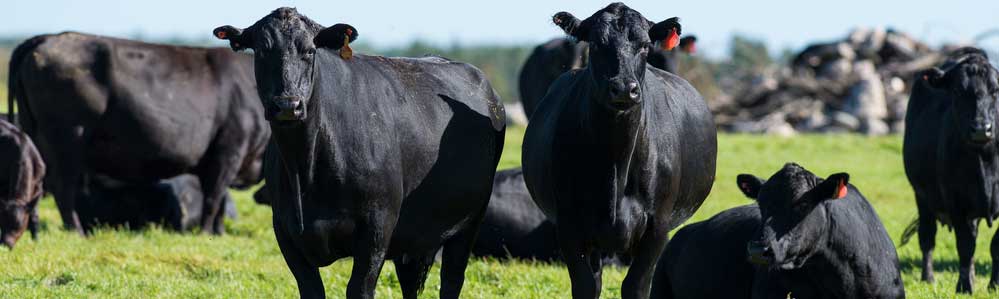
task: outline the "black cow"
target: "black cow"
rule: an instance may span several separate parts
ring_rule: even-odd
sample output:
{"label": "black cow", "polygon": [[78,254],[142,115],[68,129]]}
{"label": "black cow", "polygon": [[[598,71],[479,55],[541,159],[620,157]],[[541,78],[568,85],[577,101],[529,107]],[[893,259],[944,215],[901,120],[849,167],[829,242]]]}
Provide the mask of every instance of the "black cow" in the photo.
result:
{"label": "black cow", "polygon": [[213,31],[217,38],[227,39],[234,50],[253,48],[258,87],[281,159],[280,166],[270,167],[265,175],[272,199],[275,235],[303,298],[325,297],[318,268],[353,255],[353,269],[347,288],[347,298],[372,298],[380,270],[386,257],[394,260],[404,298],[416,298],[439,248],[443,247],[440,298],[458,298],[472,245],[488,202],[504,139],[505,125],[503,105],[481,71],[470,65],[436,57],[414,58],[391,58],[355,54],[348,44],[359,36],[355,28],[343,23],[324,28],[291,8],[279,8],[247,29],[222,26]]}
{"label": "black cow", "polygon": [[545,261],[555,261],[559,258],[558,245],[555,239],[555,227],[533,201],[524,181],[522,169],[516,168],[497,172],[495,178],[491,196],[486,213],[473,249],[473,254],[480,256],[490,256],[500,258],[512,258],[533,259]]}
{"label": "black cow", "polygon": [[77,210],[77,198],[82,192],[82,185],[92,173],[101,173],[133,183],[151,183],[185,173],[193,173],[199,177],[206,199],[201,221],[202,231],[221,234],[225,228],[219,226],[224,195],[230,185],[246,185],[252,182],[269,133],[258,99],[252,76],[252,58],[221,48],[196,48],[161,45],[69,32],[59,34],[35,36],[15,48],[10,61],[9,105],[13,105],[15,96],[21,113],[18,117],[22,129],[34,139],[50,171],[46,179],[48,191],[53,193],[65,226],[84,234]]}
{"label": "black cow", "polygon": [[[536,47],[528,57],[521,69],[518,82],[519,94],[526,116],[530,118],[537,106],[545,95],[550,85],[563,73],[572,69],[582,68],[586,66],[588,53],[586,42],[578,42],[570,38],[556,38]],[[654,46],[647,57],[647,63],[654,67],[676,74],[678,57],[676,50],[665,50]],[[679,46],[684,53],[694,53],[696,49],[695,45],[696,37],[692,36],[687,36],[680,39]]]}
{"label": "black cow", "polygon": [[43,178],[46,171],[46,166],[30,138],[15,126],[8,122],[0,120],[0,240],[3,246],[13,248],[26,229],[30,231],[32,238],[37,238],[38,218],[36,206],[43,193]]}
{"label": "black cow", "polygon": [[717,145],[715,126],[705,102],[690,84],[678,76],[647,65],[645,59],[653,42],[664,42],[671,46],[681,31],[676,17],[656,24],[621,3],[613,3],[582,21],[565,12],[556,13],[553,21],[572,37],[589,43],[590,57],[588,67],[567,72],[554,82],[535,112],[535,120],[528,125],[523,147],[523,164],[525,181],[535,202],[556,225],[560,251],[569,269],[573,298],[593,298],[599,296],[601,281],[601,255],[624,252],[633,258],[622,287],[622,298],[648,298],[654,266],[666,244],[668,232],[690,217],[708,195],[714,180]]}
{"label": "black cow", "polygon": [[[159,224],[169,229],[183,231],[199,227],[204,205],[204,198],[199,180],[195,175],[186,174],[152,183],[126,183],[101,175],[94,175],[88,185],[88,190],[78,198],[78,214],[85,229],[89,231],[96,226],[122,226],[134,229],[142,229],[151,224]],[[224,195],[224,214],[232,218],[236,217],[235,204],[227,191]],[[221,222],[214,225],[223,225]]]}
{"label": "black cow", "polygon": [[650,298],[656,299],[679,298],[723,299],[750,298],[756,269],[747,259],[747,244],[754,239],[762,224],[759,207],[755,204],[728,209],[704,221],[688,225],[676,232],[668,244],[657,266]]}
{"label": "black cow", "polygon": [[[999,154],[994,130],[999,127],[996,102],[999,98],[999,76],[983,51],[971,47],[956,50],[941,67],[924,71],[918,76],[909,101],[906,115],[903,154],[906,173],[913,188],[919,213],[918,226],[919,243],[923,254],[922,280],[933,282],[933,255],[937,221],[952,227],[956,236],[959,259],[959,278],[956,292],[971,293],[973,289],[973,259],[979,221],[984,218],[990,226],[999,214]],[[992,272],[989,288],[999,287],[999,232],[991,242]]]}
{"label": "black cow", "polygon": [[762,227],[747,247],[750,260],[761,265],[761,270],[754,275],[753,298],[786,298],[789,293],[795,298],[904,298],[904,287],[901,279],[896,249],[879,218],[865,197],[853,186],[849,184],[849,174],[837,173],[823,179],[794,163],[789,163],[766,181],[751,175],[740,175],[737,179],[740,189],[749,197],[757,200],[763,222]]}

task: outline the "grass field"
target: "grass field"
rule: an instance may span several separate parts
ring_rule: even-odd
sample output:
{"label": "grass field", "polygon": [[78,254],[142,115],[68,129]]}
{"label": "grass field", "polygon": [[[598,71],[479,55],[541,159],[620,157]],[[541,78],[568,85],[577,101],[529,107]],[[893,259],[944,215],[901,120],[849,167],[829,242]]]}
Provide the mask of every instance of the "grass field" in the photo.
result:
{"label": "grass field", "polygon": [[[155,229],[139,232],[101,230],[87,240],[62,230],[52,198],[46,198],[40,206],[44,226],[39,240],[22,239],[15,251],[0,251],[0,298],[284,298],[298,296],[294,281],[283,261],[273,236],[269,207],[254,205],[249,192],[235,192],[241,218],[227,223],[228,235],[217,237],[189,234],[174,234]],[[903,229],[916,215],[911,192],[903,172],[901,158],[901,136],[872,138],[850,135],[813,135],[785,139],[765,136],[723,135],[719,137],[718,178],[711,195],[691,221],[702,220],[722,210],[748,202],[735,187],[735,176],[741,172],[767,177],[788,161],[795,161],[821,176],[840,171],[850,172],[852,182],[870,199],[896,242]],[[569,282],[563,266],[528,262],[506,262],[475,258],[467,270],[463,298],[568,298]],[[935,284],[920,283],[918,263],[920,255],[916,241],[899,250],[908,298],[952,298],[957,276],[957,258],[953,234],[942,228],[939,233],[936,258],[937,280]],[[999,293],[986,291],[990,268],[988,244],[993,231],[982,225],[976,256],[976,295],[956,298],[997,298]],[[328,296],[337,299],[344,295],[351,262],[344,260],[322,270]],[[523,128],[510,128],[501,168],[519,166]],[[380,299],[401,297],[393,267],[390,261],[383,270],[377,294]],[[604,298],[618,298],[625,268],[610,268],[604,274]],[[437,298],[439,268],[434,267],[421,298]]]}

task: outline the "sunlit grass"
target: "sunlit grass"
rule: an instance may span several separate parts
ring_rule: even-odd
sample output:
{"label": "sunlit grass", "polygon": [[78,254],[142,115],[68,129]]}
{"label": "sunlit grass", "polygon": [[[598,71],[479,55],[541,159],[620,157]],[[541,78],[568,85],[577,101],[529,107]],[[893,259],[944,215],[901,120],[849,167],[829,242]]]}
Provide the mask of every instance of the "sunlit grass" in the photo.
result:
{"label": "sunlit grass", "polygon": [[[23,239],[13,252],[0,251],[0,298],[285,298],[298,296],[294,281],[285,265],[274,239],[268,207],[254,204],[248,192],[234,192],[240,214],[239,220],[227,222],[228,235],[220,237],[190,234],[176,234],[156,229],[134,232],[105,229],[86,239],[62,230],[53,201],[47,197],[40,206],[44,227],[38,240]],[[735,187],[735,176],[741,172],[767,177],[788,161],[795,161],[821,176],[841,171],[850,172],[852,182],[869,198],[896,242],[903,229],[916,215],[911,189],[905,178],[901,160],[901,136],[871,138],[852,135],[813,135],[790,138],[741,135],[721,135],[719,141],[718,178],[711,195],[691,221],[703,220],[724,209],[749,203]],[[563,265],[527,262],[506,262],[475,258],[467,270],[463,298],[569,298],[569,280]],[[908,298],[952,298],[957,277],[956,264],[957,258],[953,234],[940,228],[937,251],[937,283],[930,284],[919,281],[919,248],[914,243],[899,249]],[[976,256],[976,295],[956,298],[996,298],[999,294],[986,292],[990,269],[988,245],[993,231],[982,225]],[[351,260],[344,260],[322,270],[328,297],[343,298],[350,271]],[[518,167],[523,128],[510,128],[500,168]],[[388,262],[382,272],[377,292],[379,298],[401,298],[393,264]],[[604,271],[603,298],[619,298],[621,282],[626,269],[610,268]],[[437,298],[439,267],[434,267],[421,298]]]}

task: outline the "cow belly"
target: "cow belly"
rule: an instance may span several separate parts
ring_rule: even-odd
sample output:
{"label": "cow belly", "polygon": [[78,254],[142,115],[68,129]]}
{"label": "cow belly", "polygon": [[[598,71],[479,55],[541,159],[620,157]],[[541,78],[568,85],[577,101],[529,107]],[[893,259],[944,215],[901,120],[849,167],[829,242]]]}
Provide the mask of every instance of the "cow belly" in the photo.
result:
{"label": "cow belly", "polygon": [[111,125],[106,122],[93,130],[89,143],[88,156],[89,165],[99,172],[123,179],[150,180],[174,176],[187,171],[195,167],[206,150],[210,140],[203,131],[208,130],[196,128],[193,124],[170,124],[123,122]]}

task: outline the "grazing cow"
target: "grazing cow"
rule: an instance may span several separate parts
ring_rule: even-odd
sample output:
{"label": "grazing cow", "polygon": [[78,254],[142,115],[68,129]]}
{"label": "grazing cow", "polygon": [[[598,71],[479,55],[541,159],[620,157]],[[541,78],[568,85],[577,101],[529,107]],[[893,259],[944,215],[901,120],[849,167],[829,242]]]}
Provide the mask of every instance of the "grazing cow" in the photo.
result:
{"label": "grazing cow", "polygon": [[535,112],[535,120],[528,125],[523,147],[523,166],[525,180],[533,199],[556,226],[560,252],[568,267],[574,298],[594,298],[599,296],[601,281],[601,255],[624,252],[633,259],[622,287],[622,298],[648,298],[654,266],[666,245],[668,232],[690,217],[699,207],[710,191],[714,179],[717,144],[715,127],[706,103],[690,84],[676,75],[647,65],[645,59],[653,42],[662,42],[666,48],[675,47],[679,40],[680,26],[675,17],[659,23],[650,22],[638,12],[620,3],[613,3],[582,21],[565,12],[557,13],[553,19],[568,35],[589,43],[590,57],[588,67],[567,72],[554,82]]}
{"label": "grazing cow", "polygon": [[[919,243],[923,254],[922,280],[933,282],[933,258],[937,221],[952,227],[956,236],[959,259],[959,277],[956,292],[972,293],[974,276],[973,261],[979,221],[984,218],[990,226],[999,214],[999,145],[994,137],[996,128],[999,127],[996,102],[999,98],[999,75],[983,51],[973,48],[963,48],[953,52],[943,66],[922,72],[915,81],[906,115],[903,154],[906,173],[914,191],[919,217],[917,222]],[[989,287],[996,288],[999,284],[999,232],[993,236],[991,244],[992,274]]]}
{"label": "grazing cow", "polygon": [[37,238],[38,218],[36,206],[43,193],[42,182],[46,170],[46,166],[30,138],[15,126],[8,122],[0,120],[0,165],[0,240],[3,246],[13,248],[26,229],[30,231],[32,238]]}
{"label": "grazing cow", "polygon": [[439,249],[443,246],[440,298],[458,298],[474,238],[486,209],[504,139],[505,125],[503,105],[482,72],[473,66],[437,57],[413,58],[390,58],[355,54],[348,44],[359,36],[355,28],[344,23],[325,28],[291,8],[279,8],[244,30],[225,25],[213,31],[217,38],[227,39],[234,50],[253,48],[258,88],[280,157],[280,166],[267,167],[266,178],[271,199],[276,238],[303,298],[324,297],[324,288],[318,269],[344,257],[353,257],[353,270],[346,289],[347,298],[371,298],[385,258],[394,259],[404,298],[416,298]]}
{"label": "grazing cow", "polygon": [[762,227],[747,247],[749,260],[760,265],[761,270],[754,275],[753,298],[786,298],[789,293],[795,298],[904,298],[904,287],[901,279],[896,249],[878,216],[865,197],[853,186],[849,184],[849,174],[837,173],[823,179],[794,163],[789,163],[765,181],[751,175],[740,175],[737,179],[740,188],[748,197],[757,199],[762,219]]}
{"label": "grazing cow", "polygon": [[[572,69],[582,68],[586,66],[588,58],[587,42],[577,42],[569,38],[554,39],[536,47],[528,57],[523,66],[520,73],[518,83],[520,98],[526,116],[530,118],[551,84],[563,73]],[[646,62],[654,67],[676,74],[678,57],[676,51],[664,50],[660,48],[651,48]],[[695,52],[696,36],[687,36],[680,39],[679,49],[684,52],[690,54]]]}
{"label": "grazing cow", "polygon": [[755,204],[742,206],[726,210],[705,221],[688,225],[676,232],[668,244],[657,266],[650,298],[657,299],[688,298],[717,299],[750,298],[756,269],[747,259],[747,244],[753,240],[762,223],[759,207]]}
{"label": "grazing cow", "polygon": [[[78,214],[85,229],[89,231],[96,226],[123,226],[134,229],[142,229],[151,224],[160,224],[169,229],[180,231],[189,230],[200,226],[200,219],[203,211],[204,199],[199,179],[195,175],[186,174],[162,180],[156,183],[138,184],[124,183],[102,175],[94,175],[88,187],[88,192],[79,197]],[[236,218],[235,205],[227,191],[224,196],[224,213],[231,218]],[[214,225],[223,225],[221,222]]]}
{"label": "grazing cow", "polygon": [[185,173],[192,173],[198,176],[206,198],[201,220],[202,231],[221,234],[225,228],[213,224],[221,223],[223,198],[228,187],[243,181],[252,181],[254,162],[259,159],[269,135],[252,77],[252,58],[221,48],[197,48],[161,45],[70,32],[36,36],[15,48],[10,61],[8,105],[13,105],[14,97],[20,110],[19,123],[23,130],[34,139],[50,170],[46,187],[53,193],[65,227],[84,233],[77,210],[77,199],[84,189],[82,185],[94,173],[101,173],[133,183],[151,183]]}

